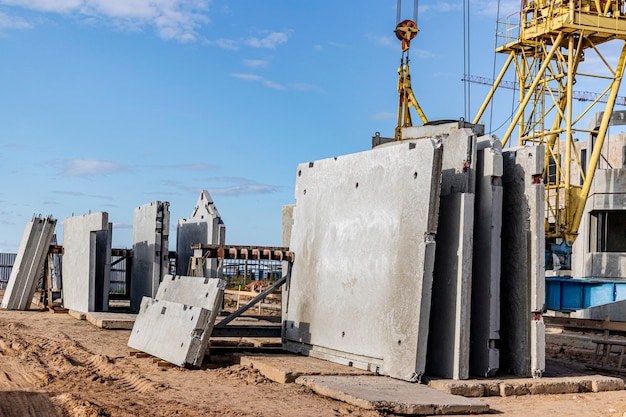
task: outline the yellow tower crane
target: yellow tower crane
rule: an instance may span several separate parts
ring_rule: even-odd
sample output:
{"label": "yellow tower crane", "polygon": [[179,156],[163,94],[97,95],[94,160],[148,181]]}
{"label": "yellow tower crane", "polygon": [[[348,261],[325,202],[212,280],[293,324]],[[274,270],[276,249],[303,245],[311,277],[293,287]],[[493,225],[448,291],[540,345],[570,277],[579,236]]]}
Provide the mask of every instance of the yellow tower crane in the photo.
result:
{"label": "yellow tower crane", "polygon": [[[513,65],[520,91],[519,105],[508,128],[501,139],[505,146],[517,130],[518,145],[544,144],[546,151],[545,171],[543,176],[546,188],[546,239],[562,238],[570,247],[576,237],[608,127],[626,65],[626,13],[623,0],[568,0],[552,1],[542,0],[523,1],[521,12],[499,23],[498,33],[502,41],[495,51],[507,55],[506,61],[474,120],[478,124],[509,68]],[[585,78],[602,85],[603,91],[581,111],[574,113],[573,102],[575,98],[574,83]],[[578,127],[581,120],[599,101],[606,101],[600,127],[592,131]],[[596,138],[593,144],[588,144],[592,154],[586,171],[575,147],[575,136],[590,134]],[[617,62],[612,64],[597,47],[609,41],[621,42],[621,52]],[[592,54],[597,54],[598,62],[594,68],[579,71],[580,64]],[[578,182],[578,172],[582,180]]]}

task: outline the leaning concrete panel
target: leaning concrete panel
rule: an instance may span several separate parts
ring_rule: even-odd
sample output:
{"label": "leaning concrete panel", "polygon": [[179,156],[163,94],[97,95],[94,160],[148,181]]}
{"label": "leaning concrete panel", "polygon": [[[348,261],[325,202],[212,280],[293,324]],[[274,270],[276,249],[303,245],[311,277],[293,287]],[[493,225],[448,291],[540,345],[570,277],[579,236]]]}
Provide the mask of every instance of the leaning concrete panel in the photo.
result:
{"label": "leaning concrete panel", "polygon": [[133,237],[133,252],[131,288],[131,311],[137,311],[143,296],[155,297],[160,282],[164,274],[168,273],[169,240],[169,225],[170,215],[168,202],[156,201],[136,208],[134,212]]}
{"label": "leaning concrete panel", "polygon": [[478,376],[491,377],[499,370],[499,351],[498,347],[500,336],[500,278],[502,211],[502,191],[501,178],[503,174],[501,142],[492,136],[486,136],[478,139],[478,155],[474,225],[474,259],[472,267],[471,326],[470,333],[470,373]]}
{"label": "leaning concrete panel", "polygon": [[440,186],[442,150],[437,142],[427,139],[397,143],[378,147],[373,150],[299,165],[297,170],[294,217],[290,248],[296,255],[289,288],[288,309],[284,314],[284,346],[287,350],[299,352],[407,380],[415,380],[424,372],[425,366],[431,291]]}
{"label": "leaning concrete panel", "polygon": [[34,217],[26,226],[2,301],[2,308],[14,310],[25,310],[29,308],[36,289],[37,284],[42,272],[43,267],[54,231],[56,220],[51,217]]}
{"label": "leaning concrete panel", "polygon": [[67,218],[63,221],[64,232],[63,237],[64,252],[62,265],[63,293],[63,306],[68,309],[83,312],[96,311],[96,305],[103,303],[96,300],[98,291],[97,275],[102,272],[96,262],[97,257],[102,256],[101,251],[106,251],[110,252],[110,248],[104,248],[100,245],[93,245],[98,240],[91,235],[109,231],[108,213],[103,212]]}
{"label": "leaning concrete panel", "polygon": [[[177,263],[177,274],[182,275],[194,275],[189,269],[190,259],[193,255],[192,245],[199,244],[216,244],[221,245],[225,244],[225,226],[216,207],[210,194],[207,190],[203,190],[199,197],[191,217],[178,220],[176,249],[178,262]],[[203,270],[195,275],[207,277],[216,277],[220,276],[217,269],[219,264],[216,259],[211,259],[204,262]]]}
{"label": "leaning concrete panel", "polygon": [[211,311],[198,307],[190,306],[180,303],[161,300],[155,300],[144,296],[128,342],[129,347],[145,352],[182,367],[187,365],[201,366],[208,341],[206,334],[212,328]]}
{"label": "leaning concrete panel", "polygon": [[544,212],[545,208],[544,185],[540,179],[542,175],[545,151],[542,146],[527,148],[517,148],[507,149],[504,154],[502,241],[501,296],[501,369],[514,374],[524,376],[540,376],[545,368],[545,335],[541,315],[544,304],[544,273],[545,245]]}
{"label": "leaning concrete panel", "polygon": [[174,275],[166,274],[160,284],[155,298],[161,300],[170,301],[203,308],[211,311],[214,315],[213,320],[218,313],[221,307],[226,282],[222,279],[216,278],[208,278]]}
{"label": "leaning concrete panel", "polygon": [[[439,216],[440,220],[437,233],[437,249],[435,257],[435,268],[432,295],[432,302],[428,346],[427,371],[429,375],[455,379],[467,379],[469,374],[470,318],[474,216],[474,193],[458,193],[442,196]],[[444,143],[444,155],[446,151]]]}

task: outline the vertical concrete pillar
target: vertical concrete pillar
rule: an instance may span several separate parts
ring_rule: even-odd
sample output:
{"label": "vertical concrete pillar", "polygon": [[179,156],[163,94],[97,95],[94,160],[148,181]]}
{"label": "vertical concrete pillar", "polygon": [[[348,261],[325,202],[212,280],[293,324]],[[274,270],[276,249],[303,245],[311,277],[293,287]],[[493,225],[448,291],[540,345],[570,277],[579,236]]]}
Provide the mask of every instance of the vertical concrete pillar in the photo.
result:
{"label": "vertical concrete pillar", "polygon": [[478,139],[476,202],[474,222],[474,261],[472,267],[472,290],[470,340],[470,374],[478,376],[491,377],[499,370],[499,351],[498,347],[500,336],[500,276],[501,254],[502,202],[502,182],[503,168],[501,143],[495,136],[485,136]]}
{"label": "vertical concrete pillar", "polygon": [[545,225],[544,221],[545,203],[544,185],[540,178],[543,172],[545,151],[543,146],[522,148],[512,148],[504,151],[502,243],[501,292],[501,369],[512,374],[523,376],[540,376],[545,368],[545,329],[541,314],[544,306],[545,290],[544,276],[545,252]]}
{"label": "vertical concrete pillar", "polygon": [[169,239],[169,227],[170,215],[168,202],[155,201],[136,208],[134,213],[133,236],[133,256],[131,282],[131,311],[138,311],[143,296],[154,297],[164,274],[168,273]]}

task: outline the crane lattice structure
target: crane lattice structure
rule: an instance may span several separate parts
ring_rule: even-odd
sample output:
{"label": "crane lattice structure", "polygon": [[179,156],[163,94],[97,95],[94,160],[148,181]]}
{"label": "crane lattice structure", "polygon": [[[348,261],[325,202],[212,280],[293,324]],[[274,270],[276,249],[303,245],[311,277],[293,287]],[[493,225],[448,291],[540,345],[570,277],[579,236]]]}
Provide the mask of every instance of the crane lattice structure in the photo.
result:
{"label": "crane lattice structure", "polygon": [[[512,15],[498,25],[499,45],[495,51],[509,56],[474,120],[478,123],[509,68],[513,65],[520,91],[518,108],[513,115],[511,123],[501,140],[505,146],[516,129],[519,145],[542,144],[546,149],[544,180],[546,191],[546,238],[562,238],[568,245],[572,244],[577,235],[585,205],[597,165],[626,65],[626,18],[623,0],[568,0],[555,1],[537,0],[528,2],[523,0],[521,13]],[[573,84],[584,77],[603,85],[604,89],[578,114],[574,114],[573,103],[575,99]],[[599,128],[592,131],[578,127],[582,119],[605,95],[606,103]],[[595,143],[589,145],[591,155],[586,172],[575,148],[575,134],[595,135]],[[621,53],[617,62],[613,64],[599,52],[598,46],[612,40],[621,41]],[[579,71],[579,65],[593,54],[598,57],[598,64],[585,72]],[[577,179],[579,171],[582,178],[581,184]]]}

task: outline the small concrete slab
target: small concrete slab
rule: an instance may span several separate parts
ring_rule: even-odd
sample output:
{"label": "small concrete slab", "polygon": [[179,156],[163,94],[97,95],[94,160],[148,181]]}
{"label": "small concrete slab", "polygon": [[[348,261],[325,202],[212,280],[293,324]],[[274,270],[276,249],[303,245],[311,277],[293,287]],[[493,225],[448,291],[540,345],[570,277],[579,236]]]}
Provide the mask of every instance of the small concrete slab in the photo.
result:
{"label": "small concrete slab", "polygon": [[250,355],[250,356],[240,356],[240,364],[251,367],[258,370],[263,376],[275,382],[282,383],[291,383],[295,382],[297,378],[303,375],[375,375],[371,372],[311,357],[292,355]]}
{"label": "small concrete slab", "polygon": [[310,388],[318,394],[351,404],[362,408],[397,414],[422,415],[467,414],[479,414],[488,412],[490,406],[479,401],[446,393],[421,385],[381,376],[302,376],[297,379],[296,383]]}
{"label": "small concrete slab", "polygon": [[625,382],[620,378],[597,375],[585,376],[566,377],[552,378],[522,378],[499,380],[470,380],[466,381],[440,380],[433,380],[428,383],[429,387],[454,395],[461,395],[467,397],[500,396],[505,397],[509,396],[530,395],[560,394],[586,392],[594,392],[624,390]]}
{"label": "small concrete slab", "polygon": [[72,309],[68,310],[68,314],[72,317],[78,320],[86,320],[86,313],[75,310],[70,310]]}
{"label": "small concrete slab", "polygon": [[87,321],[96,326],[103,329],[116,330],[132,330],[137,314],[102,312],[90,312],[86,314]]}

